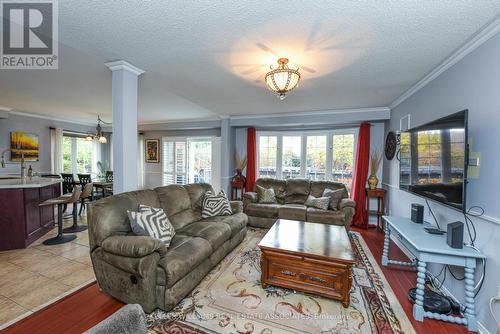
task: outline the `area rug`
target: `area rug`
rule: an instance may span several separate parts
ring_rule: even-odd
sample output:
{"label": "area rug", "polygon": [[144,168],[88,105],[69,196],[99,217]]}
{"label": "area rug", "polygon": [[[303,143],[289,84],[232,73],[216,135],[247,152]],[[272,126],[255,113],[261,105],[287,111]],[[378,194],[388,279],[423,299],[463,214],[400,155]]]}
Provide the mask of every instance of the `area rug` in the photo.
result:
{"label": "area rug", "polygon": [[350,307],[344,308],[340,302],[321,297],[272,286],[262,289],[260,282],[260,251],[257,245],[265,234],[266,230],[250,228],[244,241],[215,267],[193,291],[189,296],[182,300],[180,304],[170,312],[157,310],[147,316],[149,333],[257,333],[261,334],[294,333],[337,333],[341,334],[396,333],[416,333],[359,232],[350,232],[350,237],[356,257],[356,263],[353,269],[353,281]]}

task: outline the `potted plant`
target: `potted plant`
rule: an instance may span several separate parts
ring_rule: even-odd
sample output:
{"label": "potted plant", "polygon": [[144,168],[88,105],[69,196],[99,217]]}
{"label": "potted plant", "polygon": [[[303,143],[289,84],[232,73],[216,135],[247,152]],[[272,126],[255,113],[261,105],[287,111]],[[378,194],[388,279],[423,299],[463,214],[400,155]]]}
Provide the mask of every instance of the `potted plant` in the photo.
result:
{"label": "potted plant", "polygon": [[368,179],[368,184],[370,189],[376,189],[379,182],[379,181],[376,175],[378,170],[379,169],[382,158],[382,154],[376,149],[371,151],[370,158],[370,175]]}
{"label": "potted plant", "polygon": [[247,162],[246,157],[241,158],[237,152],[235,155],[235,169],[236,173],[231,180],[236,181],[240,181],[246,182],[246,178],[242,174],[243,171],[246,167]]}

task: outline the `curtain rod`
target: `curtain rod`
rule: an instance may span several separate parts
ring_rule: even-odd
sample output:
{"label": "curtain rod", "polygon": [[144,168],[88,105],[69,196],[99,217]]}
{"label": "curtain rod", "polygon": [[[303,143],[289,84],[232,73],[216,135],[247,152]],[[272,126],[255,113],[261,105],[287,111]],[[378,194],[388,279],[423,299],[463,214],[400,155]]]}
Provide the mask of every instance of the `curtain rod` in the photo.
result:
{"label": "curtain rod", "polygon": [[[365,122],[360,122],[358,123],[349,123],[336,125],[326,126],[321,125],[313,126],[315,125],[303,126],[270,126],[266,127],[266,126],[255,127],[256,131],[278,131],[276,132],[285,131],[283,132],[290,131],[297,131],[320,130],[333,130],[340,129],[353,128],[358,127]],[[370,123],[370,127],[374,127],[374,125],[371,121],[366,123]],[[247,126],[243,128],[248,128]]]}
{"label": "curtain rod", "polygon": [[[81,134],[86,135],[89,133],[87,132],[83,132],[71,130],[66,129],[62,128],[63,132],[77,134]],[[49,127],[49,129],[53,130],[57,129],[54,127]]]}

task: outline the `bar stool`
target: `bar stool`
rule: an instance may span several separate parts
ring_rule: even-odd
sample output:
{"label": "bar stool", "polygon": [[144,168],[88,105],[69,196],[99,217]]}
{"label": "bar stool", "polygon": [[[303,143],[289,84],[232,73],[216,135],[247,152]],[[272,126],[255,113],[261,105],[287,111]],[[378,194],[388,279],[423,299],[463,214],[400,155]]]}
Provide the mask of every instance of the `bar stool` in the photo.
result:
{"label": "bar stool", "polygon": [[80,196],[80,202],[81,204],[80,209],[78,215],[82,215],[81,214],[85,207],[85,200],[88,199],[92,202],[93,186],[94,188],[93,183],[87,183],[83,188],[83,190]]}
{"label": "bar stool", "polygon": [[[58,233],[56,237],[51,238],[44,241],[43,244],[48,245],[53,245],[65,243],[76,239],[76,235],[63,235],[63,206],[72,203],[75,207],[81,193],[81,186],[75,186],[72,193],[70,194],[47,200],[41,203],[40,206],[50,206],[57,205],[58,213]],[[76,223],[76,213],[74,216],[74,223]]]}

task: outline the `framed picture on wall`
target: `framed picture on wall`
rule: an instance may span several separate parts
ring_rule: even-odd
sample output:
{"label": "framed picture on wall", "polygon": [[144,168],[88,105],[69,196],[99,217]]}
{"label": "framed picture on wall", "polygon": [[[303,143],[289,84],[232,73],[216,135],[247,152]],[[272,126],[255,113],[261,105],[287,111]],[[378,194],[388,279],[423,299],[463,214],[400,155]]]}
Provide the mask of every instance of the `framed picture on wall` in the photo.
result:
{"label": "framed picture on wall", "polygon": [[10,160],[14,162],[19,162],[22,158],[23,153],[25,161],[39,161],[39,138],[37,134],[21,132],[11,132],[11,141],[10,145],[11,153]]}
{"label": "framed picture on wall", "polygon": [[145,161],[148,163],[159,163],[160,161],[160,152],[159,154],[160,140],[158,139],[146,139],[145,142]]}

